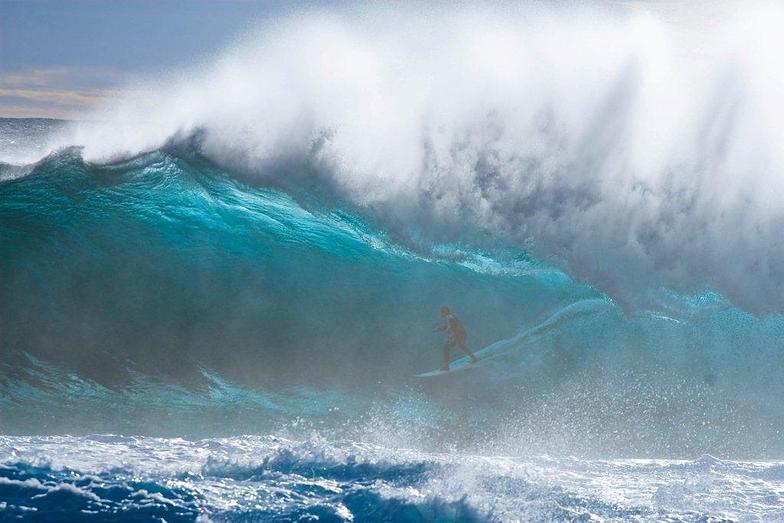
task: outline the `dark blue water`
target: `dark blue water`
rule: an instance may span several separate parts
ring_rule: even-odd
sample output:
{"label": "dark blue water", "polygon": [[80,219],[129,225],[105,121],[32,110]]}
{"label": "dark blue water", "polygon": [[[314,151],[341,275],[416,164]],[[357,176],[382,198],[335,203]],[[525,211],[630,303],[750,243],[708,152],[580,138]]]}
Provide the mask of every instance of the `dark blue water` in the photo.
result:
{"label": "dark blue water", "polygon": [[595,461],[574,458],[481,456],[463,453],[430,453],[349,441],[331,442],[315,437],[300,441],[276,437],[249,436],[191,441],[172,439],[96,435],[81,437],[0,437],[0,513],[5,520],[52,521],[390,521],[395,522],[478,521],[592,521],[670,521],[683,522],[751,520],[780,521],[782,514],[779,491],[782,480],[781,463],[723,461],[710,456],[688,461],[659,460]]}

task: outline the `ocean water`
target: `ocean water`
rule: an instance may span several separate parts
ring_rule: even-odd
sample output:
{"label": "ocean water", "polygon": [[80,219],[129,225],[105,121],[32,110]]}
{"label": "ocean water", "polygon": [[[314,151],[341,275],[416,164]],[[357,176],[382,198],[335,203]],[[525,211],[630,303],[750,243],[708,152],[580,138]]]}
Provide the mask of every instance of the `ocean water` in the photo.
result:
{"label": "ocean water", "polygon": [[[387,8],[288,15],[227,49],[213,64],[135,86],[82,121],[0,118],[0,520],[48,521],[784,521],[783,290],[781,112],[778,26],[784,15],[775,5],[744,10],[727,3],[718,18],[695,7],[679,18],[667,7],[431,8],[425,18]],[[482,361],[467,370],[425,379],[415,376],[440,367],[443,336],[434,332],[442,305],[449,305],[464,322]]]}
{"label": "ocean water", "polygon": [[776,521],[784,518],[780,495],[784,480],[781,463],[723,461],[707,455],[695,460],[585,460],[543,456],[527,458],[446,453],[432,453],[345,441],[328,442],[316,436],[300,441],[272,436],[245,436],[196,440],[100,435],[9,438],[0,439],[0,486],[4,519],[67,520],[246,521],[662,521]]}

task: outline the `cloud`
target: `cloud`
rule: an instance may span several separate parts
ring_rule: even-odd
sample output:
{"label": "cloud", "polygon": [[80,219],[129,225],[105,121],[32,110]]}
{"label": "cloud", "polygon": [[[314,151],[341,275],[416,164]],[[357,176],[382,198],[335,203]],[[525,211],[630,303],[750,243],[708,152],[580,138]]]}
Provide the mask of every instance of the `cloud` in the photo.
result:
{"label": "cloud", "polygon": [[0,98],[7,97],[14,97],[60,105],[89,106],[109,96],[109,93],[98,90],[85,91],[75,90],[49,89],[44,88],[38,89],[23,88],[7,89],[0,86]]}
{"label": "cloud", "polygon": [[121,81],[122,75],[116,71],[104,70],[90,70],[59,68],[31,69],[12,71],[0,77],[0,116],[12,116],[78,117],[89,112],[110,97],[116,95],[115,86]]}
{"label": "cloud", "polygon": [[64,68],[52,68],[48,69],[34,69],[19,71],[15,71],[4,76],[0,83],[5,86],[13,87],[24,86],[39,86],[43,87],[52,84],[55,79],[68,75],[69,71]]}

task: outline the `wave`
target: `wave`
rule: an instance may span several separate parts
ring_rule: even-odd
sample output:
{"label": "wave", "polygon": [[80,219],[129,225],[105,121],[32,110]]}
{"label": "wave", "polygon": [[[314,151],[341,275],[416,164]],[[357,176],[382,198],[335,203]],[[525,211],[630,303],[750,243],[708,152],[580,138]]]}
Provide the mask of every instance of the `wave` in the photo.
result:
{"label": "wave", "polygon": [[[567,275],[558,260],[541,260],[511,244],[498,243],[491,249],[433,242],[424,234],[399,235],[373,214],[316,185],[287,188],[248,182],[191,149],[168,147],[114,164],[85,162],[78,148],[67,149],[30,166],[30,174],[0,183],[0,286],[0,313],[4,319],[0,368],[0,403],[7,433],[126,432],[195,437],[286,430],[298,433],[320,427],[358,439],[396,436],[425,448],[437,448],[449,427],[461,427],[448,441],[471,448],[490,437],[498,448],[613,455],[689,455],[695,448],[721,456],[776,455],[782,451],[777,432],[781,419],[778,341],[784,324],[779,316],[754,317],[713,292],[691,296],[664,289],[648,290],[651,308],[628,314],[604,293]],[[492,356],[458,380],[425,383],[412,376],[439,366],[441,340],[433,331],[442,304],[449,304],[467,324],[472,348],[489,347]]]}
{"label": "wave", "polygon": [[[434,7],[424,17],[376,7],[357,13],[299,13],[249,35],[212,64],[133,87],[87,122],[0,121],[0,403],[6,433],[119,432],[200,437],[244,433],[327,429],[350,438],[392,440],[434,450],[447,444],[474,450],[489,441],[499,450],[622,456],[780,456],[784,451],[780,339],[784,333],[781,229],[779,135],[783,104],[778,90],[781,7],[724,5],[720,23],[697,6],[688,20],[669,18],[665,8]],[[440,366],[442,339],[432,332],[444,303],[456,311],[469,328],[471,346],[488,356],[472,372],[425,382],[413,376]]]}
{"label": "wave", "polygon": [[[428,252],[425,245],[405,247],[342,208],[326,207],[314,197],[302,202],[280,191],[246,186],[207,162],[186,159],[160,151],[120,164],[94,166],[83,162],[76,151],[67,151],[39,163],[29,176],[2,184],[3,250],[11,254],[1,261],[5,289],[4,314],[15,327],[4,340],[8,345],[62,364],[86,362],[122,382],[122,371],[133,366],[146,373],[161,369],[175,376],[183,367],[181,347],[188,347],[190,362],[215,362],[215,347],[223,347],[241,359],[263,360],[270,371],[300,373],[309,368],[334,368],[362,355],[383,361],[396,358],[400,351],[384,350],[385,345],[404,345],[426,337],[437,317],[422,321],[447,300],[468,315],[522,294],[528,285],[550,285],[549,295],[523,315],[535,315],[551,305],[596,292],[571,282],[562,272],[519,259],[500,260],[457,247]],[[473,332],[478,343],[518,327],[519,311],[501,312]],[[78,359],[63,347],[77,346]],[[452,292],[456,287],[466,287],[458,296]]]}

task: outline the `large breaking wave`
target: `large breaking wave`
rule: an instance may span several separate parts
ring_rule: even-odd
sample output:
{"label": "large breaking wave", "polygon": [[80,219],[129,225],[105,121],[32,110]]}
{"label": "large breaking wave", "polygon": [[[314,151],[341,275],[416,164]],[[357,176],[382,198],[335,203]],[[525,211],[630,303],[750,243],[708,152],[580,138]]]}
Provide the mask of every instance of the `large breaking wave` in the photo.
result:
{"label": "large breaking wave", "polygon": [[[768,7],[728,13],[727,22],[670,23],[663,14],[616,9],[571,13],[550,9],[431,10],[425,19],[372,10],[359,17],[309,13],[261,30],[211,65],[135,88],[91,122],[74,124],[51,140],[51,154],[25,165],[0,165],[0,297],[3,431],[11,433],[105,431],[202,436],[313,427],[424,446],[481,445],[507,450],[626,455],[691,455],[704,452],[738,457],[782,454],[781,315],[782,302],[779,122],[783,121],[772,33],[781,11]],[[436,310],[446,302],[466,321],[474,348],[494,344],[500,355],[457,377],[423,382],[411,376],[439,365]]]}
{"label": "large breaking wave", "polygon": [[[405,441],[438,446],[448,432],[450,444],[471,445],[490,437],[497,445],[572,452],[687,453],[692,447],[730,453],[779,452],[780,394],[778,338],[784,325],[779,318],[757,319],[713,293],[686,296],[659,290],[656,309],[624,313],[609,297],[509,245],[483,251],[463,244],[403,243],[316,187],[295,194],[241,183],[205,158],[168,148],[115,164],[86,164],[77,150],[67,150],[38,162],[26,176],[0,184],[2,237],[3,394],[5,431],[113,431],[203,435],[313,427],[385,438],[392,432]],[[475,349],[493,343],[498,356],[459,378],[422,382],[411,376],[440,364],[436,310],[447,302],[466,320]]]}

